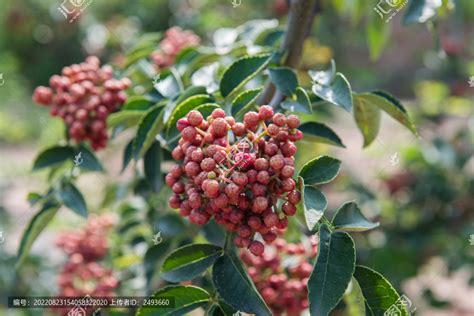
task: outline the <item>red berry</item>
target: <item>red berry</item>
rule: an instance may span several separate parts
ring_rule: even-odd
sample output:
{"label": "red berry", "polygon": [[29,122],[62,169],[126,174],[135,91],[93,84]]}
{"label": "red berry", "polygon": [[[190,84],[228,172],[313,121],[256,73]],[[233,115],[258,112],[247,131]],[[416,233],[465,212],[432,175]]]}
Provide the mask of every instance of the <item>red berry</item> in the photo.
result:
{"label": "red berry", "polygon": [[295,215],[296,211],[296,207],[292,204],[289,202],[285,202],[282,207],[283,212],[288,216],[292,216]]}
{"label": "red berry", "polygon": [[199,111],[193,110],[188,113],[187,117],[189,124],[190,124],[195,127],[199,126],[203,121],[203,117],[201,113]]}
{"label": "red berry", "polygon": [[250,244],[249,250],[256,256],[262,256],[264,252],[264,246],[261,242],[257,241],[252,241]]}
{"label": "red berry", "polygon": [[252,112],[247,112],[244,116],[244,123],[246,127],[247,128],[252,130],[258,126],[259,122],[259,116],[256,112],[250,111]]}
{"label": "red berry", "polygon": [[263,121],[266,121],[271,119],[274,113],[273,108],[267,105],[264,105],[260,107],[258,115],[259,115],[259,119]]}
{"label": "red berry", "polygon": [[286,123],[286,119],[285,115],[281,113],[278,113],[273,116],[273,123],[278,126],[284,126]]}
{"label": "red berry", "polygon": [[301,193],[297,191],[291,191],[290,193],[289,191],[287,198],[290,203],[294,205],[296,205],[300,202],[301,198]]}
{"label": "red berry", "polygon": [[182,132],[182,136],[184,140],[192,142],[190,141],[192,141],[196,138],[197,134],[196,128],[189,126],[188,127],[184,128]]}
{"label": "red berry", "polygon": [[216,119],[219,118],[225,118],[226,114],[225,116],[225,111],[221,109],[215,109],[214,111],[213,109],[212,115],[211,113],[212,118]]}
{"label": "red berry", "polygon": [[298,128],[300,124],[300,122],[299,118],[295,115],[289,115],[287,118],[287,122],[286,122],[289,128],[294,129],[294,128]]}

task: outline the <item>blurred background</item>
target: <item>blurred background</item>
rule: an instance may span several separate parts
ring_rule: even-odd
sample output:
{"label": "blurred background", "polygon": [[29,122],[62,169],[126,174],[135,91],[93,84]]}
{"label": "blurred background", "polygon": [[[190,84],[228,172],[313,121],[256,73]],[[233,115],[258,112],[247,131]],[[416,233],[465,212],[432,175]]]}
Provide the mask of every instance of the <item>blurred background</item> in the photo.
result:
{"label": "blurred background", "polygon": [[[343,161],[343,171],[336,182],[322,189],[329,194],[330,214],[346,199],[357,200],[368,217],[378,219],[382,225],[376,230],[356,236],[360,263],[369,265],[384,275],[412,301],[421,315],[474,315],[474,153],[474,2],[470,0],[446,0],[446,8],[433,23],[402,25],[402,11],[388,23],[374,22],[374,7],[378,1],[369,1],[363,6],[358,5],[361,1],[335,0],[325,2],[316,18],[311,38],[306,42],[300,81],[309,80],[306,71],[335,59],[338,71],[343,72],[357,92],[383,89],[401,99],[419,130],[420,137],[416,138],[395,122],[384,117],[380,135],[370,147],[362,149],[363,140],[350,115],[334,107],[325,110],[324,119],[343,140],[347,148],[337,149],[318,144],[317,152],[328,152]],[[28,204],[27,193],[44,189],[46,174],[31,172],[32,161],[39,150],[58,142],[63,133],[61,120],[49,118],[49,112],[31,101],[32,90],[39,85],[47,85],[49,78],[67,65],[80,62],[92,53],[107,61],[118,64],[123,53],[133,45],[140,34],[163,31],[175,25],[192,30],[209,44],[215,30],[224,27],[235,27],[253,19],[278,19],[284,25],[287,11],[286,1],[275,0],[257,1],[243,0],[236,8],[230,0],[188,0],[92,1],[76,21],[69,23],[59,11],[61,0],[3,0],[0,14],[0,315],[24,315],[4,308],[9,295],[52,296],[58,293],[57,276],[65,256],[54,246],[58,233],[80,227],[85,221],[71,213],[62,211],[36,242],[28,259],[20,273],[14,273],[14,264],[21,234],[35,210]],[[90,175],[81,180],[81,187],[92,211],[101,209],[103,205],[99,192],[107,192],[112,182],[125,178],[126,174],[119,176],[121,158],[117,152],[125,145],[117,139],[100,156],[109,170],[107,175]],[[136,281],[122,283],[121,295],[136,295],[143,284]],[[137,257],[119,258],[112,265],[125,270],[139,264]],[[37,311],[29,311],[24,314],[42,314]],[[116,237],[111,244],[121,242]]]}

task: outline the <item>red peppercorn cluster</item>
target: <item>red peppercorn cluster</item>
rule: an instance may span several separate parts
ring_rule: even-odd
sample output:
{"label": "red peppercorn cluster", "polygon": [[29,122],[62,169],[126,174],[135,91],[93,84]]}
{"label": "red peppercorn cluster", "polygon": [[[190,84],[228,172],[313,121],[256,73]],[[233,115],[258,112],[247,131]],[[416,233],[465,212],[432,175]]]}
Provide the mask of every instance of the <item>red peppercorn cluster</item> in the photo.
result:
{"label": "red peppercorn cluster", "polygon": [[105,267],[98,262],[106,256],[108,248],[107,241],[107,234],[109,230],[113,225],[114,221],[112,217],[105,215],[91,218],[83,229],[76,231],[64,233],[60,235],[56,244],[68,254],[68,260],[65,264],[58,280],[60,291],[59,296],[83,296],[87,295],[101,297],[106,297],[113,296],[113,290],[118,287],[118,281],[113,275],[113,271]]}
{"label": "red peppercorn cluster", "polygon": [[174,62],[176,57],[181,50],[185,48],[190,47],[198,46],[200,42],[200,37],[191,31],[184,31],[179,27],[175,26],[167,30],[165,34],[165,38],[160,42],[159,49],[152,53],[151,57],[154,62],[159,70],[170,67]]}
{"label": "red peppercorn cluster", "polygon": [[[309,304],[307,297],[308,293],[307,284],[313,266],[308,260],[316,257],[317,251],[317,240],[312,240],[309,244],[298,243],[300,244],[287,243],[282,239],[278,238],[274,243],[273,247],[261,257],[256,257],[252,255],[246,250],[242,251],[240,257],[247,267],[249,275],[255,284],[258,290],[274,315],[279,315],[298,316],[303,314],[302,312],[308,308]],[[291,262],[290,266],[287,262]]]}
{"label": "red peppercorn cluster", "polygon": [[294,156],[297,149],[294,142],[302,138],[302,133],[297,128],[300,123],[299,118],[294,115],[285,116],[282,112],[275,114],[270,106],[261,106],[258,113],[253,111],[246,113],[242,123],[229,116],[221,109],[217,109],[205,120],[200,112],[193,110],[184,118],[177,121],[177,128],[182,133],[178,145],[172,152],[173,159],[184,162],[180,165],[175,165],[166,177],[166,182],[174,193],[170,198],[169,203],[172,208],[179,209],[182,216],[188,216],[191,222],[202,225],[208,222],[213,216],[216,223],[224,225],[228,231],[236,231],[235,245],[241,248],[249,248],[254,255],[261,256],[264,251],[264,244],[254,238],[258,232],[266,243],[271,243],[276,239],[278,230],[286,229],[288,222],[287,216],[293,216],[296,212],[296,205],[300,202],[301,196],[297,190],[294,175]]}
{"label": "red peppercorn cluster", "polygon": [[94,56],[89,56],[84,63],[69,66],[62,68],[62,75],[53,75],[50,79],[50,87],[39,86],[35,89],[32,100],[40,105],[51,106],[50,115],[62,117],[67,126],[69,136],[78,143],[85,140],[89,140],[94,150],[105,148],[108,138],[106,124],[106,119],[109,114],[118,111],[125,101],[127,97],[124,91],[131,86],[131,82],[127,77],[120,80],[113,79],[112,67],[107,65],[100,67],[100,60]]}

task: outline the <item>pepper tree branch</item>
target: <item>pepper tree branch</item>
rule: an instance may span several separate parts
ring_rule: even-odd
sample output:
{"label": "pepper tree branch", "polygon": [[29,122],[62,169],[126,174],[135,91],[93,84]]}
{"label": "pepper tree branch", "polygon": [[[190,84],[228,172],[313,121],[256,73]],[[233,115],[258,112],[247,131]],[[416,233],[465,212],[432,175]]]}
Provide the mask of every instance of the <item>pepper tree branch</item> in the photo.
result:
{"label": "pepper tree branch", "polygon": [[[302,56],[304,41],[309,34],[316,14],[319,10],[320,2],[319,0],[291,0],[288,23],[284,41],[282,45],[281,50],[286,56],[284,63],[285,66],[296,68],[298,67]],[[269,83],[266,87],[262,97],[263,103],[268,103],[270,100],[270,104],[273,108],[282,101],[284,97],[280,92],[276,90],[273,84]]]}

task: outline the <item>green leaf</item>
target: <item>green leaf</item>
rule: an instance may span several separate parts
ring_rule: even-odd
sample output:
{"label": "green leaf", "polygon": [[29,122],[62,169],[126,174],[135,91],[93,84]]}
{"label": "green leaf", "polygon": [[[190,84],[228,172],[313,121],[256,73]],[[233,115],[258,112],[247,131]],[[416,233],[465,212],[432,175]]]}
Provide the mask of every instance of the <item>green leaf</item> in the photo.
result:
{"label": "green leaf", "polygon": [[296,99],[289,98],[282,102],[281,105],[282,108],[289,110],[293,112],[312,113],[312,109],[310,100],[306,90],[300,87],[299,86],[296,90],[295,95],[296,95]]}
{"label": "green leaf", "polygon": [[189,111],[193,110],[198,106],[204,104],[212,102],[213,100],[209,95],[203,94],[195,95],[188,98],[176,106],[172,112],[168,121],[167,122],[167,128],[175,127],[176,124],[179,119],[185,117]]}
{"label": "green leaf", "polygon": [[30,206],[34,206],[37,203],[44,198],[44,196],[38,193],[34,192],[29,192],[27,196],[27,200],[30,205]]}
{"label": "green leaf", "polygon": [[165,299],[174,298],[174,307],[167,308],[161,307],[160,308],[140,307],[135,316],[174,316],[183,315],[197,308],[202,307],[209,303],[211,298],[208,292],[201,288],[189,285],[187,286],[168,286],[154,293],[149,299]]}
{"label": "green leaf", "polygon": [[337,229],[341,229],[347,231],[364,231],[372,229],[379,226],[379,222],[373,223],[368,220],[362,213],[358,206],[355,202],[347,202],[342,206],[340,207],[334,216],[332,222],[333,226]]}
{"label": "green leaf", "polygon": [[244,269],[240,260],[233,255],[225,254],[214,263],[213,270],[213,283],[218,293],[227,304],[240,311],[251,314],[262,315],[272,315],[250,278]]}
{"label": "green leaf", "polygon": [[195,110],[200,112],[203,116],[203,117],[207,117],[216,109],[221,107],[217,104],[213,103],[206,103],[208,104],[203,104],[195,108]]}
{"label": "green leaf", "polygon": [[239,59],[233,63],[230,67],[226,69],[221,80],[220,85],[220,91],[222,96],[225,97],[229,95],[234,93],[243,86],[265,68],[270,61],[270,56],[272,55],[266,54],[250,56],[245,56]]}
{"label": "green leaf", "polygon": [[333,81],[328,85],[322,85],[316,82],[313,83],[312,90],[314,94],[323,99],[333,104],[341,107],[350,113],[352,110],[352,93],[350,85],[345,76],[340,73],[337,73]]}
{"label": "green leaf", "polygon": [[328,315],[331,310],[333,310],[342,298],[348,286],[354,272],[355,264],[355,248],[354,243],[349,234],[340,231],[331,233],[326,224],[322,224],[320,228],[320,239],[317,259],[315,265],[308,282],[308,294],[310,307],[309,307],[311,315],[319,316]]}
{"label": "green leaf", "polygon": [[372,104],[370,98],[365,97],[364,95],[360,95],[356,94],[354,97],[354,115],[355,121],[364,138],[364,143],[363,147],[367,147],[374,141],[377,136],[379,132],[381,119],[381,110]]}
{"label": "green leaf", "polygon": [[232,116],[233,116],[238,120],[242,118],[243,118],[244,112],[250,106],[256,105],[255,104],[256,100],[263,90],[263,88],[257,88],[259,89],[246,90],[239,94],[233,101],[231,106],[231,110]]}
{"label": "green leaf", "polygon": [[161,171],[161,165],[163,161],[163,151],[159,143],[155,141],[146,153],[144,157],[144,173],[146,178],[156,193],[160,191],[164,183],[163,179],[163,175]]}
{"label": "green leaf", "polygon": [[341,147],[345,148],[345,147],[341,140],[338,136],[334,131],[324,124],[315,122],[308,122],[303,124],[298,128],[303,134],[303,140],[311,142],[318,142]]}
{"label": "green leaf", "polygon": [[121,172],[123,172],[126,168],[132,159],[133,157],[133,146],[134,140],[132,139],[126,146],[126,147],[124,150],[122,162],[122,168]]}
{"label": "green leaf", "polygon": [[[379,273],[367,267],[358,265],[355,269],[354,276],[357,280],[364,296],[366,305],[366,315],[375,316],[384,316],[387,310],[399,301],[399,295],[390,283]],[[399,313],[392,313],[386,315],[409,315],[404,307],[398,306],[399,310]]]}
{"label": "green leaf", "polygon": [[16,270],[20,267],[22,263],[27,256],[35,240],[48,224],[54,217],[59,209],[59,205],[53,202],[49,201],[43,205],[41,210],[31,219],[24,232],[21,239],[16,262]]}
{"label": "green leaf", "polygon": [[321,70],[317,71],[313,70],[308,71],[309,76],[311,77],[312,81],[321,85],[328,85],[333,81],[336,74],[336,67],[335,62],[332,58],[331,61],[330,66],[329,68],[325,70]]}
{"label": "green leaf", "polygon": [[380,56],[390,37],[391,25],[387,23],[374,12],[369,16],[369,19],[366,31],[367,40],[371,59],[373,61],[377,60]]}
{"label": "green leaf", "polygon": [[141,110],[129,110],[125,111],[123,110],[118,112],[110,114],[107,118],[107,126],[111,128],[115,127],[119,125],[123,125],[126,127],[131,127],[138,124],[143,117],[146,113],[145,111]]}
{"label": "green leaf", "polygon": [[132,96],[127,99],[126,103],[122,106],[121,111],[145,111],[149,109],[153,104],[152,100],[148,97],[142,96]]}
{"label": "green leaf", "polygon": [[304,180],[305,185],[316,185],[326,183],[332,181],[337,175],[339,171],[341,163],[339,160],[328,156],[320,156],[306,163],[302,168],[299,174]]}
{"label": "green leaf", "polygon": [[161,270],[162,274],[162,278],[170,282],[180,282],[194,279],[195,278],[207,270],[223,252],[223,248],[209,244],[191,244],[179,248],[170,254],[166,259]]}
{"label": "green leaf", "polygon": [[298,86],[298,80],[296,74],[294,70],[288,67],[274,67],[269,69],[270,78],[280,92],[285,96],[290,97],[294,94],[296,89]]}
{"label": "green leaf", "polygon": [[163,107],[155,107],[150,109],[142,119],[139,124],[136,137],[134,141],[134,158],[137,160],[143,156],[144,154],[154,142],[156,136],[164,126],[163,119]]}
{"label": "green leaf", "polygon": [[82,145],[81,145],[76,152],[76,153],[81,155],[82,163],[80,163],[79,167],[84,170],[95,171],[102,171],[104,170],[100,162],[93,152],[91,151],[86,147]]}
{"label": "green leaf", "polygon": [[403,19],[403,24],[420,23],[424,23],[430,20],[435,18],[437,13],[437,9],[442,6],[443,2],[442,0],[412,0],[410,2]]}
{"label": "green leaf", "polygon": [[344,301],[347,307],[347,316],[355,316],[366,315],[365,302],[361,289],[356,279],[352,277],[348,290],[349,290],[344,297]]}
{"label": "green leaf", "polygon": [[81,192],[70,182],[62,183],[57,193],[58,194],[58,198],[61,202],[63,204],[77,214],[87,219],[87,206],[83,196]]}
{"label": "green leaf", "polygon": [[388,114],[393,118],[406,127],[414,134],[417,135],[416,128],[411,121],[406,110],[400,102],[395,98],[389,94],[385,92],[381,91],[373,91],[375,92],[368,93],[358,94],[363,96],[369,103],[379,108]]}
{"label": "green leaf", "polygon": [[304,186],[302,191],[302,195],[304,214],[305,219],[308,229],[312,231],[323,215],[327,207],[327,200],[324,194],[320,191],[312,187],[308,186]]}
{"label": "green leaf", "polygon": [[49,148],[41,152],[37,157],[34,162],[33,167],[33,171],[39,170],[43,168],[55,166],[68,160],[74,160],[74,149],[69,146],[54,146],[56,147]]}
{"label": "green leaf", "polygon": [[173,99],[181,93],[183,89],[183,84],[181,80],[180,76],[174,68],[171,68],[164,74],[160,81],[154,84],[154,88],[163,96],[169,99]]}
{"label": "green leaf", "polygon": [[179,95],[175,100],[169,101],[164,110],[164,120],[166,123],[169,119],[176,106],[183,102],[185,100],[194,95],[207,94],[206,88],[201,86],[190,86]]}

